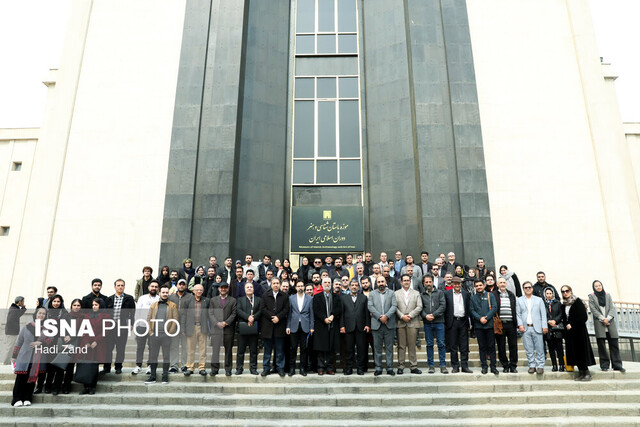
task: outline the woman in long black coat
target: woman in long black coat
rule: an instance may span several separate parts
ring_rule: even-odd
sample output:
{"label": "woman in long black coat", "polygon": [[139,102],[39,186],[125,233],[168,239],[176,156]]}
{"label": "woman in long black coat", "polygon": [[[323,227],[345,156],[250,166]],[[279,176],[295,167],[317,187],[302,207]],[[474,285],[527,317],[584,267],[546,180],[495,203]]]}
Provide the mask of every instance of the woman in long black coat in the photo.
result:
{"label": "woman in long black coat", "polygon": [[567,365],[574,365],[578,367],[579,371],[579,376],[574,380],[579,381],[591,381],[591,376],[588,367],[596,364],[586,325],[588,318],[586,307],[582,300],[574,295],[570,286],[566,285],[561,288],[561,292],[563,297],[563,322],[565,326],[566,357]]}
{"label": "woman in long black coat", "polygon": [[547,312],[548,333],[543,335],[546,342],[552,364],[552,371],[558,371],[558,365],[561,372],[565,371],[564,359],[563,342],[564,327],[562,314],[563,308],[562,304],[555,298],[555,294],[552,288],[547,287],[544,291],[546,312]]}

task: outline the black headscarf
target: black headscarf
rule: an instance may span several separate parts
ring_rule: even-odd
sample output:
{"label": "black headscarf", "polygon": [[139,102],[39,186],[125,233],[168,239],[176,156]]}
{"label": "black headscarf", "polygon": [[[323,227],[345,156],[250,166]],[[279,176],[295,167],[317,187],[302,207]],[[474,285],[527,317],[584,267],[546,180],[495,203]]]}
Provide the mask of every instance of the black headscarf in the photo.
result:
{"label": "black headscarf", "polygon": [[[592,284],[592,288],[598,300],[598,304],[603,307],[606,306],[606,293],[602,284],[599,280],[595,280]],[[595,289],[595,283],[597,282],[601,283],[602,287],[602,291],[598,292]]]}

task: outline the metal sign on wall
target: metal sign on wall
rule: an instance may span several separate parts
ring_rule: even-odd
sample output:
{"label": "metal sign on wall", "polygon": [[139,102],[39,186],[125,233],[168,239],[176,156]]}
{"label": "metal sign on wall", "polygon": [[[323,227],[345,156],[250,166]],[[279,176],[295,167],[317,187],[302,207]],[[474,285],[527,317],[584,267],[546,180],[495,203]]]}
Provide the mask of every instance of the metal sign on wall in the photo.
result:
{"label": "metal sign on wall", "polygon": [[294,207],[292,209],[291,252],[363,251],[364,246],[363,206],[316,207]]}

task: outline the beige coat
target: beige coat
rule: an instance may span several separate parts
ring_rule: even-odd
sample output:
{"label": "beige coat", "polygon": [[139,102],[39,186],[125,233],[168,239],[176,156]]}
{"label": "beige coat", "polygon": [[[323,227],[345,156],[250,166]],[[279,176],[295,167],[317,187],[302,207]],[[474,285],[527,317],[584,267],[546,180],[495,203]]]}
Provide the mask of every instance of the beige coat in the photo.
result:
{"label": "beige coat", "polygon": [[[420,319],[420,314],[422,310],[422,300],[418,291],[411,289],[409,291],[408,305],[405,303],[404,290],[400,289],[395,292],[397,303],[397,309],[396,313],[397,317],[397,328],[403,328],[407,327],[412,328],[420,328],[421,324]],[[405,322],[400,319],[405,315],[408,314],[411,318],[410,322]]]}
{"label": "beige coat", "polygon": [[[151,319],[155,319],[157,313],[158,307],[158,300],[150,306],[147,318],[147,323],[149,326],[149,336],[152,336],[154,331],[155,323],[151,323]],[[178,311],[177,305],[171,301],[167,301],[167,311],[166,320],[172,319],[177,321],[179,320]],[[177,326],[177,322],[170,322],[167,327],[167,331],[171,336],[176,332]],[[165,327],[159,323],[158,323],[158,327]]]}

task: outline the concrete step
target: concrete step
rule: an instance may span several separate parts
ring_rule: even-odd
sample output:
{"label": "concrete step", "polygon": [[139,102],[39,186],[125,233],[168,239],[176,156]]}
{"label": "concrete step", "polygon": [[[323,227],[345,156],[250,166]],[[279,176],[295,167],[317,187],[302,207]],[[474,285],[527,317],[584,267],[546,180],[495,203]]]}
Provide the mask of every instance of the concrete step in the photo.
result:
{"label": "concrete step", "polygon": [[[576,427],[600,427],[604,425],[614,425],[618,427],[638,426],[637,417],[633,416],[607,416],[539,417],[525,418],[519,417],[487,418],[449,419],[435,418],[425,418],[418,420],[406,418],[399,416],[392,419],[393,426],[413,427],[417,425],[442,426],[471,426],[475,427],[510,426],[547,427],[553,426]],[[258,422],[254,419],[201,418],[197,420],[198,425],[229,427],[253,425],[258,425],[268,427],[298,427],[302,426],[311,427],[320,427],[343,426],[348,424],[342,421],[321,420],[310,417],[305,419],[287,420],[266,420],[262,419]],[[60,425],[68,427],[86,427],[88,422],[68,417],[37,417],[25,416],[30,408],[18,408],[25,411],[10,419],[0,419],[0,425],[27,427],[56,426]],[[143,420],[135,419],[106,418],[97,420],[91,420],[91,425],[96,427],[109,426],[194,426],[193,419],[179,419],[154,417]],[[349,420],[348,426],[377,427],[389,427],[389,421],[362,420]]]}
{"label": "concrete step", "polygon": [[[426,418],[442,419],[459,418],[482,418],[482,415],[490,413],[492,418],[513,417],[529,418],[540,416],[541,406],[524,403],[510,403],[502,402],[496,405],[481,404],[477,405],[465,405],[395,406],[391,412],[388,405],[378,406],[328,406],[318,396],[315,407],[268,406],[259,408],[259,420],[295,420],[308,419],[311,413],[319,420],[341,421],[347,423],[353,420],[393,420],[395,414],[410,414],[412,419],[419,420]],[[190,399],[187,409],[183,404],[164,405],[160,408],[153,405],[136,406],[127,404],[113,405],[98,403],[90,404],[43,403],[26,408],[14,408],[8,405],[0,407],[0,418],[22,416],[26,410],[32,417],[67,417],[81,419],[88,423],[91,418],[99,420],[107,417],[121,419],[144,419],[157,417],[159,412],[167,419],[189,419],[195,420],[212,418],[253,420],[258,415],[256,407],[244,405],[231,408],[219,405],[207,407],[207,401],[202,397]],[[603,402],[596,405],[590,402],[575,402],[571,404],[559,403],[549,403],[544,405],[544,410],[555,416],[570,416],[577,414],[584,416],[613,416],[620,415],[640,417],[640,403]]]}

